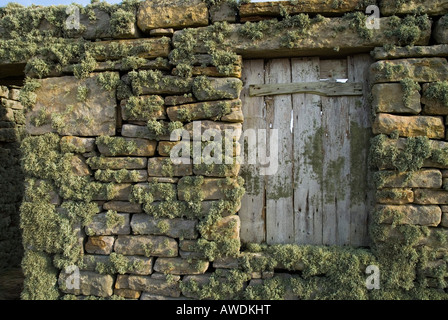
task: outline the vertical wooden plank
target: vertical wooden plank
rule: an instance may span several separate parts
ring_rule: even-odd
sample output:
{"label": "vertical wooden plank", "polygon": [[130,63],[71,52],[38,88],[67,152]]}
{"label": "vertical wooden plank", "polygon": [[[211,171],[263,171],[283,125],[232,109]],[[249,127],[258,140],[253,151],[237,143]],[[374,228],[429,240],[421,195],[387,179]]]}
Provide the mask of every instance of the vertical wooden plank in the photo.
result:
{"label": "vertical wooden plank", "polygon": [[[322,245],[322,180],[323,176],[322,165],[324,157],[323,152],[323,137],[321,107],[321,97],[317,95],[307,94],[293,94],[293,109],[294,125],[293,129],[294,179],[294,208],[295,230],[295,244],[307,244]],[[319,58],[291,59],[292,82],[310,82],[319,81],[320,75],[320,67]]]}
{"label": "vertical wooden plank", "polygon": [[347,103],[347,98],[332,98],[322,97],[324,140],[324,146],[323,146],[325,157],[323,165],[323,200],[324,204],[323,227],[323,243],[326,245],[342,245],[349,244],[350,236],[350,187],[349,183],[350,171],[350,146],[348,137],[349,133],[349,109]]}
{"label": "vertical wooden plank", "polygon": [[[260,162],[248,164],[248,157],[250,152],[256,152],[256,150],[247,150],[252,143],[244,138],[244,134],[240,141],[242,147],[244,160],[241,167],[241,174],[245,181],[245,185],[246,193],[243,197],[241,207],[239,214],[241,221],[240,235],[242,243],[261,243],[265,241],[265,184],[264,177],[260,175]],[[242,78],[244,85],[241,94],[242,104],[242,108],[245,120],[243,124],[243,134],[251,131],[256,133],[258,129],[266,129],[266,110],[263,97],[249,97],[249,85],[254,84],[264,84],[264,60],[260,59],[258,60],[245,60],[243,63]],[[264,141],[257,142],[264,144]],[[259,146],[262,148],[266,146]]]}
{"label": "vertical wooden plank", "polygon": [[369,246],[368,225],[369,212],[373,209],[373,202],[374,196],[373,191],[369,186],[369,177],[368,156],[371,134],[370,107],[367,99],[369,92],[369,68],[373,61],[369,54],[361,54],[348,58],[348,77],[350,82],[364,82],[364,93],[363,97],[349,97],[348,99],[351,117],[350,128],[350,141],[351,173],[350,184],[352,185],[351,192],[351,205],[350,209],[351,221],[350,243],[354,246]]}
{"label": "vertical wooden plank", "polygon": [[[293,183],[292,138],[291,127],[292,99],[291,95],[279,95],[267,100],[267,121],[268,129],[274,129],[278,130],[278,172],[274,175],[266,176],[266,218],[267,244],[275,244],[292,243],[294,239],[293,191]],[[275,59],[269,61],[266,65],[265,84],[281,83],[291,83],[291,71],[289,59]]]}

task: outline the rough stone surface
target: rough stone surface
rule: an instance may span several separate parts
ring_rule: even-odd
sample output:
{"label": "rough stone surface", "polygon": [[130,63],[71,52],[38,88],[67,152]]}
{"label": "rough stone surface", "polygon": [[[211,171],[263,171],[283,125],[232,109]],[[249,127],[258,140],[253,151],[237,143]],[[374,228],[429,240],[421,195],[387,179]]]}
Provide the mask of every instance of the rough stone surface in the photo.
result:
{"label": "rough stone surface", "polygon": [[178,281],[171,281],[164,279],[158,279],[147,276],[131,275],[128,278],[128,285],[130,289],[134,290],[141,291],[155,295],[158,295],[172,297],[179,297],[181,293]]}
{"label": "rough stone surface", "polygon": [[79,155],[73,155],[70,164],[71,162],[71,170],[74,175],[82,177],[83,176],[87,176],[91,175],[91,171],[89,167],[86,162],[85,158],[83,156]]}
{"label": "rough stone surface", "polygon": [[170,157],[155,157],[148,159],[148,176],[165,177],[174,177],[189,176],[193,174],[193,165],[191,159],[184,159],[191,162],[188,164],[180,163],[182,164],[173,164]]}
{"label": "rough stone surface", "polygon": [[433,36],[436,42],[440,44],[448,44],[448,30],[447,26],[448,22],[448,14],[439,19],[435,24],[435,26],[433,32]]}
{"label": "rough stone surface", "polygon": [[147,235],[165,235],[174,238],[193,239],[197,238],[198,235],[196,230],[198,222],[197,220],[188,220],[179,218],[171,219],[158,219],[153,217],[146,214],[134,214],[131,221],[131,227],[134,234]]}
{"label": "rough stone surface", "polygon": [[103,193],[93,195],[93,200],[98,201],[117,200],[121,201],[125,201],[129,200],[129,197],[131,190],[132,185],[128,183],[115,183],[117,184],[113,184],[111,191],[114,194],[110,200],[107,195]]}
{"label": "rough stone surface", "polygon": [[[154,258],[150,257],[150,258],[139,256],[123,256],[121,257],[131,265],[138,266],[135,268],[129,269],[126,273],[133,274],[144,275],[148,275],[152,273],[153,267]],[[83,262],[84,266],[81,270],[91,271],[95,271],[98,263],[102,264],[107,265],[111,263],[110,256],[102,255],[84,255]],[[123,288],[120,285],[119,276],[118,276],[115,288]],[[125,288],[128,286],[123,287]]]}
{"label": "rough stone surface", "polygon": [[[203,196],[203,200],[217,200],[226,199],[225,191],[233,188],[233,185],[226,185],[226,178],[204,178],[204,182],[201,186],[201,191]],[[191,186],[185,182],[185,178],[180,178],[178,185],[178,196],[179,200],[185,200],[185,194],[190,192]]]}
{"label": "rough stone surface", "polygon": [[219,22],[236,22],[237,13],[235,9],[228,3],[224,2],[217,4],[210,7],[209,12],[210,10],[210,19],[212,23]]}
{"label": "rough stone surface", "polygon": [[165,257],[173,257],[177,256],[178,250],[178,245],[175,239],[169,237],[163,236],[131,236],[126,235],[122,236],[119,236],[115,242],[114,251],[121,254],[126,255],[141,255]]}
{"label": "rough stone surface", "polygon": [[93,138],[85,138],[73,136],[65,136],[61,138],[61,146],[66,146],[70,148],[72,152],[75,151],[79,153],[85,153],[92,152],[95,148],[95,139]]}
{"label": "rough stone surface", "polygon": [[388,176],[384,176],[384,180],[382,184],[382,188],[432,188],[437,189],[442,187],[442,175],[440,170],[427,169],[429,170],[421,170],[413,172],[410,177],[405,173],[398,173],[391,171],[386,171],[387,175]]}
{"label": "rough stone surface", "polygon": [[425,106],[424,107],[424,113],[430,115],[448,115],[448,106],[444,105],[441,101],[439,101],[436,99],[426,97],[425,92],[433,86],[434,84],[429,83],[423,85],[423,95],[421,101]]}
{"label": "rough stone surface", "polygon": [[408,59],[389,60],[379,61],[371,65],[370,72],[372,83],[393,82],[398,82],[406,78],[410,78],[418,82],[433,82],[448,78],[448,63],[446,59],[442,58],[412,58]]}
{"label": "rough stone surface", "polygon": [[193,93],[196,98],[201,101],[217,100],[224,99],[238,99],[242,88],[242,80],[235,78],[223,78],[207,77],[208,84],[205,88],[199,84],[200,78],[196,78],[196,79],[193,85]]}
{"label": "rough stone surface", "polygon": [[413,191],[415,196],[414,202],[418,204],[448,204],[448,191],[440,190],[421,189],[417,189]]}
{"label": "rough stone surface", "polygon": [[157,145],[157,141],[153,140],[140,139],[136,138],[123,138],[127,144],[133,144],[137,147],[132,152],[127,151],[123,151],[118,153],[113,154],[108,146],[98,141],[97,140],[97,145],[99,150],[102,155],[106,157],[115,156],[122,156],[145,157],[149,157],[154,156]]}
{"label": "rough stone surface", "polygon": [[[284,36],[291,32],[297,31],[297,28],[286,28],[282,30],[275,29],[276,23],[264,30],[264,34],[269,36],[262,36],[261,39],[245,36],[241,29],[245,28],[244,24],[230,24],[228,34],[218,48],[226,50],[230,47],[245,58],[272,58],[306,56],[335,56],[335,49],[338,49],[337,54],[341,56],[357,53],[361,51],[366,52],[372,50],[376,47],[381,47],[386,44],[396,44],[398,39],[386,35],[391,21],[391,17],[386,17],[380,18],[380,22],[381,28],[372,30],[372,35],[369,39],[362,37],[356,28],[349,26],[353,22],[348,19],[341,17],[335,17],[329,18],[325,17],[322,21],[311,25],[306,37],[301,37],[286,45],[284,42]],[[431,28],[428,28],[422,32],[420,39],[417,39],[415,46],[428,45],[431,34]],[[193,37],[200,38],[210,33],[211,27],[193,28]],[[195,53],[209,53],[203,42],[198,42],[194,48]],[[174,32],[173,41],[175,48],[180,41],[184,30]]]}
{"label": "rough stone surface", "polygon": [[188,0],[180,2],[175,0],[154,1],[146,1],[141,3],[137,14],[137,22],[138,26],[142,31],[147,32],[153,29],[164,28],[172,28],[176,29],[188,27],[208,26],[208,21],[209,15],[207,5],[203,2],[199,0]]}
{"label": "rough stone surface", "polygon": [[236,215],[232,215],[220,219],[215,223],[208,228],[203,232],[201,234],[205,239],[210,240],[217,240],[222,237],[230,239],[238,239],[241,225],[240,217]]}
{"label": "rough stone surface", "polygon": [[442,216],[441,225],[443,227],[448,228],[448,212],[443,212]]}
{"label": "rough stone surface", "polygon": [[8,99],[9,94],[9,90],[8,87],[4,86],[0,86],[0,97],[7,99]]}
{"label": "rough stone surface", "polygon": [[[87,79],[81,80],[68,76],[38,80],[41,86],[34,92],[37,96],[35,105],[31,111],[27,113],[26,117],[27,121],[26,129],[29,134],[36,135],[58,131],[62,135],[88,136],[115,135],[116,117],[115,111],[116,105],[115,93],[109,92],[102,88],[98,81],[98,74],[91,74]],[[87,86],[90,92],[96,94],[88,94],[86,99],[83,103],[77,100],[77,88],[82,85]],[[31,120],[42,115],[46,117],[46,123],[40,126],[35,126]],[[60,117],[56,125],[52,123],[52,116],[57,115]]]}
{"label": "rough stone surface", "polygon": [[391,49],[387,50],[382,47],[378,47],[374,49],[372,55],[375,60],[381,60],[400,59],[409,57],[410,58],[433,57],[448,57],[448,45],[434,45],[432,46],[424,46],[402,47],[398,47]]}
{"label": "rough stone surface", "polygon": [[424,206],[416,205],[377,205],[377,213],[379,216],[381,223],[390,224],[394,223],[394,219],[398,218],[397,224],[408,224],[426,226],[436,226],[440,223],[442,214],[440,207],[435,205],[428,205]]}
{"label": "rough stone surface", "polygon": [[[122,136],[140,138],[152,140],[158,139],[159,140],[174,140],[169,136],[171,135],[166,135],[156,136],[150,132],[146,126],[139,125],[125,124],[124,124],[122,128]],[[177,140],[181,139],[179,137]]]}
{"label": "rough stone surface", "polygon": [[123,223],[119,223],[115,225],[109,225],[108,227],[106,213],[101,213],[94,216],[92,222],[86,226],[86,233],[91,236],[96,235],[121,235],[130,234],[130,215],[128,214],[118,213],[118,217],[119,216],[123,218]]}
{"label": "rough stone surface", "polygon": [[[412,203],[414,200],[414,192],[409,188],[385,188],[379,193],[377,193],[377,195],[376,199],[378,203],[385,204],[405,204]],[[387,194],[391,194],[395,195],[392,197]]]}
{"label": "rough stone surface", "polygon": [[61,272],[58,281],[59,287],[64,293],[80,295],[91,295],[101,297],[110,297],[113,293],[113,288],[114,278],[110,275],[102,275],[94,272],[88,271],[80,271],[79,274],[79,289],[68,289],[75,284],[70,283],[73,277],[72,273]]}
{"label": "rough stone surface", "polygon": [[419,91],[414,91],[409,98],[409,104],[405,105],[403,97],[404,93],[403,89],[401,84],[395,83],[389,84],[377,84],[373,86],[372,91],[373,99],[372,106],[376,112],[395,113],[404,113],[417,114],[421,112],[420,95]]}
{"label": "rough stone surface", "polygon": [[165,273],[177,275],[192,274],[201,274],[205,273],[209,265],[209,261],[197,260],[192,260],[190,261],[186,259],[175,257],[177,258],[158,258],[154,265],[154,271]]}
{"label": "rough stone surface", "polygon": [[89,237],[85,247],[86,252],[93,254],[98,254],[109,255],[112,251],[115,239],[113,236],[92,236],[94,237]]}
{"label": "rough stone surface", "polygon": [[103,209],[106,210],[111,210],[119,212],[134,213],[140,213],[142,212],[142,208],[141,204],[129,202],[127,201],[111,201],[103,204]]}
{"label": "rough stone surface", "polygon": [[442,117],[422,116],[400,116],[381,113],[376,116],[372,129],[374,134],[385,134],[389,135],[395,131],[398,131],[399,135],[403,137],[410,137],[425,136],[436,139],[441,139],[445,138],[445,128]]}
{"label": "rough stone surface", "polygon": [[[152,83],[145,83],[141,88],[141,95],[173,95],[186,94],[190,92],[193,83],[193,79],[186,79],[181,77],[165,75],[160,82]],[[132,83],[133,91],[137,92],[135,83]]]}
{"label": "rough stone surface", "polygon": [[[159,38],[147,38],[115,40],[108,41],[92,42],[91,44],[94,54],[94,58],[98,61],[117,60],[126,57],[116,52],[115,48],[122,46],[128,47],[134,51],[136,57],[147,59],[155,59],[159,57],[165,58],[168,57],[170,50],[170,42],[163,38],[157,37]],[[149,46],[150,50],[147,50]]]}
{"label": "rough stone surface", "polygon": [[382,0],[380,5],[381,13],[382,15],[407,14],[412,14],[416,11],[422,12],[422,14],[426,13],[429,15],[442,15],[448,12],[448,1],[444,0],[413,0],[403,1],[399,3],[395,0]]}
{"label": "rough stone surface", "polygon": [[295,4],[289,1],[269,2],[254,2],[241,4],[239,12],[241,17],[274,16],[280,16],[282,12],[281,9],[286,9],[289,14],[310,13],[330,14],[350,12],[360,9],[365,9],[366,5],[360,0],[355,0],[343,1],[336,3],[330,1],[311,0],[307,1],[299,2]]}

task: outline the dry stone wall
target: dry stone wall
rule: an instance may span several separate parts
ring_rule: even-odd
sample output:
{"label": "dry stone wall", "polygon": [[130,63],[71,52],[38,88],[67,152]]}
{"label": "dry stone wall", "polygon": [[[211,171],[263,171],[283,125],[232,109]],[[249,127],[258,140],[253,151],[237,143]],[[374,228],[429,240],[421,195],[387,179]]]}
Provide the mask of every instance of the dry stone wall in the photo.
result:
{"label": "dry stone wall", "polygon": [[[65,22],[71,17],[65,7],[23,8],[12,5],[0,10],[0,65],[4,79],[25,73],[26,79],[18,100],[16,88],[1,88],[0,94],[5,110],[4,120],[17,126],[0,128],[4,150],[17,143],[16,133],[25,128],[21,149],[26,189],[19,210],[24,250],[22,266],[26,278],[22,299],[230,299],[405,299],[446,298],[448,203],[446,187],[448,164],[447,138],[448,76],[446,22],[448,1],[442,0],[424,2],[419,0],[403,1],[295,1],[237,4],[232,1],[168,0],[160,1],[126,1],[120,5],[94,4],[79,9],[81,28],[70,29]],[[242,244],[239,238],[240,219],[237,215],[245,184],[239,176],[240,135],[244,118],[240,96],[242,59],[307,56],[333,57],[370,52],[377,61],[371,68],[371,96],[374,121],[370,161],[377,190],[377,206],[370,219],[372,246],[367,248]],[[200,150],[204,161],[221,139],[231,147],[224,164],[192,163]],[[18,196],[6,201],[14,208],[1,215],[8,232],[16,233]],[[370,3],[381,7],[380,29],[367,29],[365,10]],[[366,286],[366,266],[377,265],[381,271],[380,289],[369,290]],[[194,133],[210,133],[212,128],[215,133],[230,129],[235,135],[203,139]],[[183,162],[175,165],[169,156],[182,149]],[[4,151],[12,157],[11,166],[18,170],[15,151]],[[182,128],[185,136],[171,134]],[[13,181],[22,181],[19,170]]]}

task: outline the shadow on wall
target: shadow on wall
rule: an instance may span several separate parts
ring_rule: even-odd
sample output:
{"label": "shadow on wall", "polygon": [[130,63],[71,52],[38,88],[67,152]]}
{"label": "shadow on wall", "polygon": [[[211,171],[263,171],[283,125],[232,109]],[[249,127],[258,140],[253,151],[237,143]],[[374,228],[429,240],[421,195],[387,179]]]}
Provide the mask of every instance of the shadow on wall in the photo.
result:
{"label": "shadow on wall", "polygon": [[19,211],[24,191],[24,176],[20,164],[20,160],[21,154],[20,149],[21,129],[24,124],[24,120],[23,108],[19,101],[20,88],[13,86],[0,86],[0,300],[6,300],[19,299],[23,281],[23,276],[20,266],[23,255],[23,251],[20,226],[20,218]]}

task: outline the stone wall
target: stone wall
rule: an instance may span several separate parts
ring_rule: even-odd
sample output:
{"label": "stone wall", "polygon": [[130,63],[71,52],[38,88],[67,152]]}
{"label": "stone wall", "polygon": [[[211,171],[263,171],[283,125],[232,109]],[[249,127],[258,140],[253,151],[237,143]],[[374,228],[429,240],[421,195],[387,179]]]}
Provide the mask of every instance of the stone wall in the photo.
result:
{"label": "stone wall", "polygon": [[[0,66],[4,78],[27,75],[19,100],[25,111],[24,120],[16,108],[13,89],[1,100],[12,105],[4,117],[25,125],[26,135],[21,142],[22,160],[26,188],[20,210],[20,223],[25,251],[22,266],[26,278],[22,299],[84,299],[88,298],[167,299],[401,299],[446,298],[447,192],[444,188],[448,167],[446,137],[448,57],[446,30],[447,1],[409,1],[400,5],[381,0],[381,29],[367,29],[364,11],[369,3],[362,1],[256,3],[237,5],[230,1],[127,1],[120,5],[93,4],[80,9],[81,28],[73,31],[65,23],[69,17],[65,7],[36,8],[28,9],[10,6],[0,11]],[[377,207],[370,220],[372,247],[364,248],[247,244],[240,243],[238,210],[244,187],[236,160],[240,151],[238,140],[244,119],[240,101],[242,59],[307,56],[334,56],[371,52],[377,61],[371,68],[374,126],[370,162],[376,171]],[[204,159],[217,144],[210,138],[202,141],[194,136],[194,132],[233,129],[234,137],[214,136],[231,146],[225,164],[192,163],[200,150]],[[366,289],[366,268],[375,264],[381,269],[381,289]],[[170,156],[172,149],[184,151],[185,164],[172,164]],[[183,129],[190,137],[170,136],[177,129]],[[17,213],[7,210],[12,222],[17,220]],[[7,232],[19,233],[10,227]]]}
{"label": "stone wall", "polygon": [[20,140],[23,134],[23,128],[25,121],[23,107],[19,101],[20,87],[14,87],[0,86],[0,154],[2,164],[0,173],[1,187],[1,192],[0,206],[1,210],[0,219],[0,269],[15,267],[20,266],[20,262],[23,255],[19,217],[19,210],[24,188],[24,177],[20,165]]}

